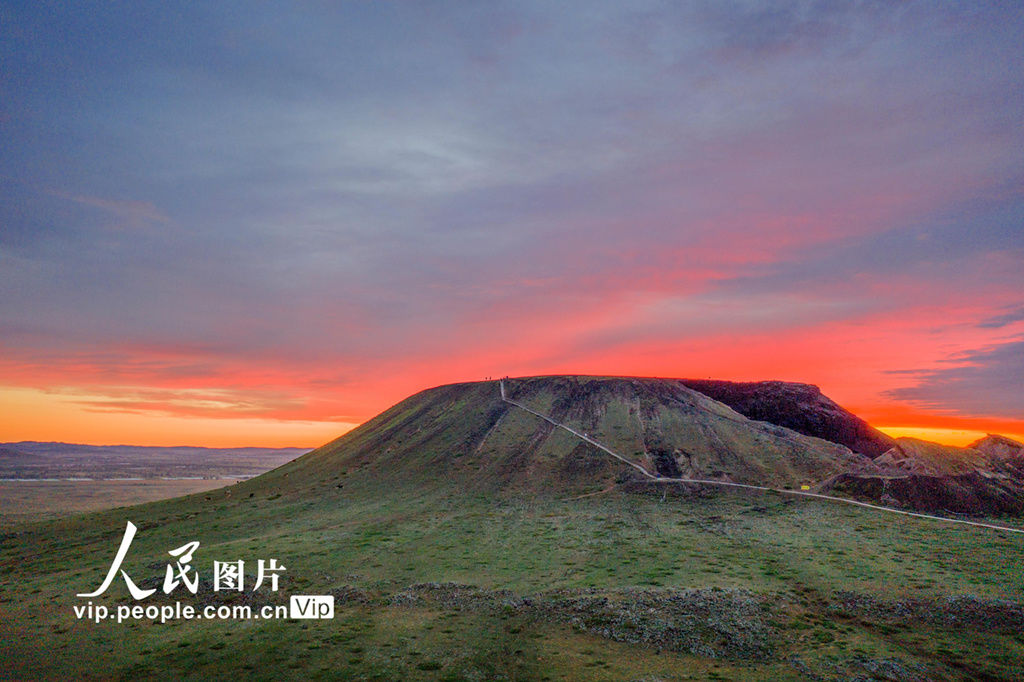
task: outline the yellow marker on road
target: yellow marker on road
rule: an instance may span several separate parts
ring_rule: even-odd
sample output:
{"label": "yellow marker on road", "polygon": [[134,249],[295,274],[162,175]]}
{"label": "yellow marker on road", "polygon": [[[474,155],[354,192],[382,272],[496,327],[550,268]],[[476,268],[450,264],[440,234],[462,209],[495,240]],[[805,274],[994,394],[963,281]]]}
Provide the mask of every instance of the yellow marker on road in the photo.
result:
{"label": "yellow marker on road", "polygon": [[801,490],[810,490],[810,486],[808,485],[801,485]]}

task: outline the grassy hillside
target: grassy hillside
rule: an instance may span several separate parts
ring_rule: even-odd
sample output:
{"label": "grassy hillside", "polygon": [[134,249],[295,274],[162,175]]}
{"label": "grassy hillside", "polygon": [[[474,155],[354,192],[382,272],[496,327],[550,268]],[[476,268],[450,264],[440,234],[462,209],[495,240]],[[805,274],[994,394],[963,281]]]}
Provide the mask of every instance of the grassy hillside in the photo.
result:
{"label": "grassy hillside", "polygon": [[[631,473],[592,446],[542,420],[501,400],[496,382],[447,385],[416,394],[354,431],[266,477],[287,489],[298,487],[312,492],[329,481],[340,481],[357,471],[370,471],[396,479],[434,484],[440,479],[452,480],[476,490],[539,489],[571,490],[579,484],[612,483]],[[842,446],[767,423],[750,420],[675,380],[586,377],[538,377],[506,381],[507,396],[593,437],[653,473],[661,467],[676,467],[675,474],[726,479],[738,482],[792,487],[824,480],[843,470],[864,464],[864,459]]]}
{"label": "grassy hillside", "polygon": [[680,380],[588,377],[540,377],[507,381],[508,395],[583,432],[650,469],[687,477],[720,478],[742,483],[783,487],[817,483],[845,469],[863,465],[866,461],[843,446],[765,422],[749,420],[725,405],[689,388]]}
{"label": "grassy hillside", "polygon": [[[497,398],[494,383],[443,387],[411,397],[354,432],[264,476],[211,493],[19,528],[0,541],[0,657],[10,678],[199,678],[242,673],[258,679],[762,679],[1018,679],[1024,674],[1023,545],[1018,536],[939,524],[844,506],[744,492],[636,489],[611,484],[629,477],[628,468]],[[199,539],[194,565],[208,578],[213,560],[275,558],[287,567],[280,595],[332,593],[338,598],[336,617],[328,621],[215,621],[92,623],[73,618],[74,593],[93,589],[104,575],[128,519],[141,528],[124,567],[139,584],[158,584],[171,548]],[[696,446],[682,420],[670,412],[675,389],[640,390],[636,416],[606,397],[623,388],[587,390],[588,409],[528,381],[517,386],[516,398],[553,411],[620,445],[642,433],[662,436],[673,448]],[[763,442],[781,448],[750,467],[779,473],[804,464],[794,459],[804,441],[766,434]],[[717,416],[701,423],[703,438],[729,437],[736,413],[713,406]],[[96,602],[131,602],[121,580]],[[206,583],[194,601],[220,603]]]}

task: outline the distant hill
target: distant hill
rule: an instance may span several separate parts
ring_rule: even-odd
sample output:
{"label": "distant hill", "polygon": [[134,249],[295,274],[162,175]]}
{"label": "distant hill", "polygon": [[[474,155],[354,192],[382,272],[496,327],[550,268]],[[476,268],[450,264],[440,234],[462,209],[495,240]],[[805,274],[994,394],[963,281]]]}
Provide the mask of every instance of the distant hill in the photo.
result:
{"label": "distant hill", "polygon": [[988,434],[983,438],[971,443],[967,447],[984,453],[991,456],[1004,460],[1024,460],[1024,444],[1005,436],[994,434]]}
{"label": "distant hill", "polygon": [[939,444],[912,438],[899,438],[892,448],[873,461],[881,472],[846,472],[825,486],[831,491],[924,511],[940,512],[1005,514],[1018,515],[1024,513],[1024,457],[1010,446],[1016,442],[1004,437],[991,435],[965,448]]}
{"label": "distant hill", "polygon": [[991,458],[978,450],[941,444],[914,438],[904,437],[898,439],[892,448],[874,460],[877,465],[896,468],[915,473],[936,476],[964,474],[973,471],[984,471],[990,469],[992,462]]}
{"label": "distant hill", "polygon": [[0,447],[0,466],[11,462],[34,461],[39,461],[40,457],[25,452],[6,447]]}
{"label": "distant hill", "polygon": [[841,444],[853,450],[873,458],[882,454],[894,445],[894,439],[875,429],[866,422],[823,395],[818,387],[808,384],[774,381],[752,382],[738,382],[684,379],[683,384],[729,406],[750,419],[773,423],[801,433]]}
{"label": "distant hill", "polygon": [[309,450],[296,448],[214,448],[194,447],[100,446],[54,442],[23,441],[0,444],[0,478],[89,478],[100,479],[123,478],[163,478],[186,477],[211,478],[247,478],[261,474],[303,454]]}

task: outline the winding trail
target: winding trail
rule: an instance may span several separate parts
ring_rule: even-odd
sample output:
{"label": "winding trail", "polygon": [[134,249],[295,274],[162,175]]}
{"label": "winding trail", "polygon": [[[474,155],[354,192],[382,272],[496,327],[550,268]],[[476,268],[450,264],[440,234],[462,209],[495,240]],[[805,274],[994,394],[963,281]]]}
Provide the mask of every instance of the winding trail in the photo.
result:
{"label": "winding trail", "polygon": [[1015,533],[1024,534],[1024,529],[906,511],[834,496],[808,492],[782,489],[714,480],[664,477],[652,473],[642,466],[633,462],[587,435],[555,420],[549,416],[536,411],[517,401],[507,397],[505,389],[504,380],[500,378],[499,383],[501,400],[540,418],[572,434],[625,464],[641,472],[649,484],[678,484],[683,483],[738,488],[802,497],[820,499],[902,515],[951,523],[955,523]]}
{"label": "winding trail", "polygon": [[563,429],[602,450],[611,456],[641,472],[647,478],[656,480],[659,478],[653,475],[645,468],[625,458],[604,445],[591,438],[587,435],[579,432],[568,426],[556,421],[550,417],[534,410],[517,401],[511,399],[506,396],[504,384],[503,380],[499,380],[501,395],[502,400],[547,421],[555,426]]}

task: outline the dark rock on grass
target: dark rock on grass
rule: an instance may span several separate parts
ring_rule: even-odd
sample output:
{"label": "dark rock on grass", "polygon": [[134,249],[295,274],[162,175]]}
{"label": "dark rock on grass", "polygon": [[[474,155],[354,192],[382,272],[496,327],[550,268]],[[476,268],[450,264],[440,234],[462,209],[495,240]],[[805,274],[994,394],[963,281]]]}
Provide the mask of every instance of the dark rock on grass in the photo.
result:
{"label": "dark rock on grass", "polygon": [[850,663],[851,668],[864,670],[866,674],[859,674],[849,679],[853,682],[873,682],[881,680],[896,682],[925,682],[930,679],[927,669],[920,665],[906,662],[895,658],[875,659],[869,659],[862,657],[855,657]]}
{"label": "dark rock on grass", "polygon": [[662,448],[659,448],[648,452],[655,465],[658,475],[663,477],[676,478],[682,477],[682,472],[674,454]]}
{"label": "dark rock on grass", "polygon": [[561,590],[522,598],[507,590],[489,591],[472,586],[453,583],[422,583],[385,598],[385,603],[392,605],[478,611],[483,610],[516,614],[542,621],[561,623],[617,641],[712,658],[765,659],[772,654],[771,630],[766,622],[764,599],[746,591],[710,589],[704,590],[621,590],[606,592],[594,590]]}
{"label": "dark rock on grass", "polygon": [[371,594],[365,590],[348,585],[344,585],[330,590],[330,594],[334,596],[337,604],[348,604],[357,603],[362,604],[369,603],[373,598]]}
{"label": "dark rock on grass", "polygon": [[[487,590],[471,585],[449,583],[420,583],[378,600],[385,605],[487,612],[502,616],[515,615],[529,620],[562,624],[609,639],[666,651],[681,652],[708,658],[743,660],[770,660],[782,647],[785,634],[773,620],[789,620],[785,614],[791,606],[776,596],[755,594],[744,590],[702,589],[685,590],[651,589],[601,590],[597,589],[557,590],[524,597],[507,590]],[[940,599],[887,600],[852,592],[836,592],[823,608],[830,617],[856,618],[866,627],[910,629],[923,625],[1012,634],[1024,631],[1024,607],[1020,603],[961,595]],[[909,680],[928,679],[926,671],[917,664],[894,659],[871,659],[860,657],[843,665],[841,677],[817,679]],[[809,673],[808,667],[797,658],[789,661],[799,671]],[[851,677],[849,670],[863,671]]]}
{"label": "dark rock on grass", "polygon": [[598,634],[613,640],[711,658],[766,659],[772,654],[771,630],[765,619],[762,599],[746,591],[734,590],[696,590],[674,591],[624,590],[601,596],[574,593],[550,595],[545,605],[555,617],[581,630]]}
{"label": "dark rock on grass", "polygon": [[867,620],[890,624],[911,626],[923,623],[936,626],[967,628],[982,631],[998,631],[1012,634],[1024,631],[1024,606],[1018,603],[1003,600],[983,599],[968,595],[959,595],[940,600],[908,599],[900,600],[884,600],[851,592],[836,592],[834,601],[829,608],[832,612],[839,612]]}

